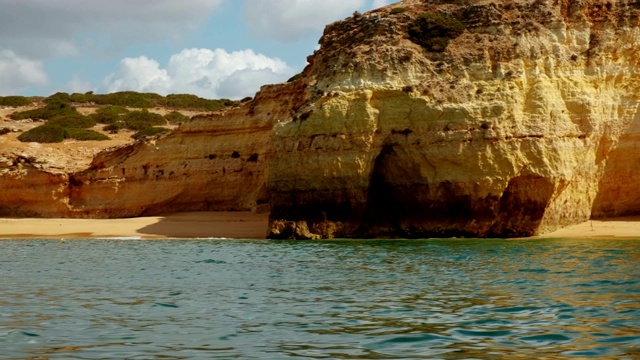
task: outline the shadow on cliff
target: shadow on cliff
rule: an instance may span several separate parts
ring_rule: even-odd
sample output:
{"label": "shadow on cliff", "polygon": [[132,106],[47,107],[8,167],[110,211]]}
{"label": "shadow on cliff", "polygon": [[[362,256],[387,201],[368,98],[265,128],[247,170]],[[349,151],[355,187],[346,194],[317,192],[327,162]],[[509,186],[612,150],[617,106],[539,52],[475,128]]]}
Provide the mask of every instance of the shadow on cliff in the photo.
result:
{"label": "shadow on cliff", "polygon": [[227,238],[250,239],[264,239],[266,236],[266,230],[268,226],[268,213],[238,212],[189,212],[187,213],[180,213],[170,214],[162,216],[158,222],[144,227],[137,230],[139,234],[174,238]]}
{"label": "shadow on cliff", "polygon": [[599,182],[597,194],[593,203],[591,213],[591,219],[600,219],[640,214],[640,167],[640,154],[637,150],[638,137],[640,136],[640,108],[638,108],[629,124],[625,127],[617,141],[611,139],[611,135],[607,131],[601,138],[596,155],[596,163],[606,161],[604,172]]}

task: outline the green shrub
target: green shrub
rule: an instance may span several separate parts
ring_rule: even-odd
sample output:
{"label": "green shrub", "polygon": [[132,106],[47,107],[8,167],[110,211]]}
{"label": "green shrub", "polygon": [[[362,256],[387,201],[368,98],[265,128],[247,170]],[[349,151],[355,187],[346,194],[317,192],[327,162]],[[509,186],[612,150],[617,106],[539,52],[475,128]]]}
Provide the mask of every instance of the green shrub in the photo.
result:
{"label": "green shrub", "polygon": [[405,7],[395,7],[389,12],[392,14],[398,14],[406,12],[407,8]]}
{"label": "green shrub", "polygon": [[69,94],[64,92],[58,92],[44,99],[45,104],[56,103],[71,103],[71,99]]}
{"label": "green shrub", "polygon": [[157,136],[161,134],[169,132],[170,130],[166,128],[160,127],[149,127],[139,131],[132,135],[133,138],[136,139],[148,138]]}
{"label": "green shrub", "polygon": [[45,124],[34,128],[30,130],[25,132],[18,136],[18,140],[24,142],[52,143],[56,143],[64,141],[65,136],[65,129],[61,126]]}
{"label": "green shrub", "polygon": [[415,43],[425,48],[426,50],[434,52],[444,52],[450,40],[459,36],[464,32],[465,28],[464,24],[457,19],[443,14],[423,14],[415,20],[409,26],[408,31],[410,39]]}
{"label": "green shrub", "polygon": [[164,116],[167,121],[172,124],[179,124],[185,122],[190,119],[189,118],[189,117],[179,112],[175,111],[169,113]]}
{"label": "green shrub", "polygon": [[83,94],[81,93],[74,93],[70,95],[69,96],[69,100],[74,103],[92,103],[92,100],[93,92],[91,91],[88,92]]}
{"label": "green shrub", "polygon": [[123,120],[123,115],[129,113],[128,109],[122,106],[112,105],[114,106],[107,106],[99,108],[96,112],[97,113],[90,115],[96,122],[106,124],[111,124]]}
{"label": "green shrub", "polygon": [[101,133],[97,132],[93,130],[73,128],[65,128],[64,131],[64,138],[70,138],[82,141],[98,141],[109,140],[109,137]]}
{"label": "green shrub", "polygon": [[45,103],[55,102],[72,103],[91,103],[99,105],[113,105],[140,108],[148,108],[160,106],[179,109],[186,109],[208,111],[215,111],[240,103],[229,99],[206,99],[190,94],[172,94],[165,97],[155,93],[140,93],[132,91],[126,91],[107,94],[95,94],[91,91],[82,94],[80,93],[67,94],[69,93],[59,92],[44,99]]}
{"label": "green shrub", "polygon": [[102,105],[114,105],[131,107],[142,108],[148,108],[156,106],[156,103],[163,98],[161,95],[153,93],[141,93],[130,91],[126,91],[122,92],[119,92],[107,94],[101,94],[99,95],[91,94],[90,98],[91,102]]}
{"label": "green shrub", "polygon": [[139,111],[133,111],[128,113],[124,116],[125,128],[133,130],[143,130],[150,127],[158,125],[166,125],[166,119],[162,116],[158,114],[148,112],[147,110],[141,110]]}
{"label": "green shrub", "polygon": [[201,98],[195,95],[187,94],[170,94],[157,102],[157,105],[171,108],[188,109],[197,110],[216,111],[226,107],[235,105],[239,102],[226,99],[213,100]]}
{"label": "green shrub", "polygon": [[45,120],[50,119],[57,116],[66,115],[78,115],[76,108],[69,104],[69,103],[54,99],[49,101],[44,107],[15,113],[11,114],[10,117],[15,120],[30,119],[38,119]]}
{"label": "green shrub", "polygon": [[115,122],[104,127],[103,128],[104,131],[107,131],[113,134],[120,132],[118,131],[124,128],[125,126],[124,122],[120,121],[116,122]]}
{"label": "green shrub", "polygon": [[0,106],[17,107],[30,105],[33,101],[33,99],[27,97],[21,96],[0,96]]}
{"label": "green shrub", "polygon": [[96,124],[95,120],[91,117],[76,113],[72,114],[59,115],[52,118],[46,123],[49,125],[56,125],[65,128],[70,128],[83,129],[92,127]]}

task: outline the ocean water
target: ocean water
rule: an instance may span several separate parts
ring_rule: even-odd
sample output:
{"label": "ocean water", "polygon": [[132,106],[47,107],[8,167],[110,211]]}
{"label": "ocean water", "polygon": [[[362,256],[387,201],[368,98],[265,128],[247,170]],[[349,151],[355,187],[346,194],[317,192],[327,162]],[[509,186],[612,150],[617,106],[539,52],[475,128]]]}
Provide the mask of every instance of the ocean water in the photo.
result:
{"label": "ocean water", "polygon": [[214,240],[179,240],[145,241],[128,239],[104,240],[0,240],[0,359],[481,359],[640,359],[640,240],[499,240],[323,241],[313,242]]}

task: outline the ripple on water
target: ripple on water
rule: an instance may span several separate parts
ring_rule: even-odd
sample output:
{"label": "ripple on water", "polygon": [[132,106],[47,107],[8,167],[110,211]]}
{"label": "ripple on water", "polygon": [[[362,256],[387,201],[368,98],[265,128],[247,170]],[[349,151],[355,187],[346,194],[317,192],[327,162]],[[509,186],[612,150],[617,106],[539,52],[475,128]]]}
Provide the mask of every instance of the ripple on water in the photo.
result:
{"label": "ripple on water", "polygon": [[482,240],[279,242],[259,241],[207,240],[151,242],[110,240],[69,242],[45,241],[3,241],[0,253],[0,348],[5,358],[235,358],[250,359],[311,358],[394,359],[459,359],[563,358],[640,359],[638,324],[640,308],[640,240],[611,241],[602,239],[596,242],[571,240],[518,241]]}
{"label": "ripple on water", "polygon": [[423,334],[409,334],[387,338],[364,344],[364,348],[374,350],[379,350],[395,348],[422,348],[432,346],[441,346],[455,342],[455,339],[451,337],[434,334],[427,333]]}
{"label": "ripple on water", "polygon": [[540,334],[528,336],[520,337],[519,339],[527,342],[546,343],[555,343],[571,341],[573,339],[568,336],[560,334],[548,333]]}

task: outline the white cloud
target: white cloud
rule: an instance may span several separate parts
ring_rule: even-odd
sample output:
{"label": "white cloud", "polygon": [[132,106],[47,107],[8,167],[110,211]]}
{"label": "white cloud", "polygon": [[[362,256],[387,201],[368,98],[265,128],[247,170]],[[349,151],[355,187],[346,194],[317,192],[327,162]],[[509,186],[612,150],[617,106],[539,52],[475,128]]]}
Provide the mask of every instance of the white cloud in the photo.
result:
{"label": "white cloud", "polygon": [[0,50],[0,94],[9,95],[13,95],[17,94],[21,91],[33,86],[43,86],[47,84],[49,80],[41,62],[22,57],[10,50]]}
{"label": "white cloud", "polygon": [[82,47],[94,48],[93,50],[110,50],[122,48],[131,44],[148,41],[179,38],[206,19],[223,0],[138,0],[134,1],[126,0],[92,1],[84,0],[14,0],[3,2],[0,14],[0,47],[8,48],[31,58],[44,59],[52,57],[74,55],[83,51]]}
{"label": "white cloud", "polygon": [[327,24],[350,15],[356,10],[360,9],[366,4],[366,0],[325,0],[321,1],[315,0],[245,0],[245,17],[247,24],[256,36],[274,38],[281,41],[293,41],[322,30]]}
{"label": "white cloud", "polygon": [[72,93],[84,93],[88,91],[93,91],[95,90],[91,83],[82,79],[75,74],[70,81],[65,85],[61,91]]}
{"label": "white cloud", "polygon": [[166,70],[162,69],[157,61],[142,56],[137,58],[126,58],[121,61],[118,70],[114,73],[108,76],[105,81],[109,92],[126,90],[147,91],[162,93],[166,93],[169,88],[171,79],[169,77]]}
{"label": "white cloud", "polygon": [[374,8],[378,8],[383,7],[389,4],[389,1],[385,0],[373,0],[372,7]]}
{"label": "white cloud", "polygon": [[261,85],[283,81],[292,74],[293,70],[288,67],[286,63],[276,58],[270,58],[261,54],[257,54],[250,50],[239,51],[229,53],[222,49],[185,49],[179,53],[172,55],[165,69],[161,68],[158,62],[143,56],[136,58],[126,58],[121,61],[118,70],[105,79],[106,91],[111,92],[129,90],[145,92],[154,92],[162,94],[175,93],[191,93],[207,98],[230,98],[237,99],[246,96],[253,96]]}
{"label": "white cloud", "polygon": [[296,41],[308,35],[319,35],[326,25],[335,21],[343,19],[351,15],[357,10],[366,11],[385,6],[392,2],[396,2],[400,0],[325,0],[321,1],[315,0],[245,0],[245,19],[254,36],[274,39],[285,42]]}

